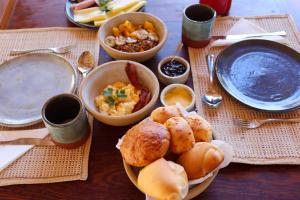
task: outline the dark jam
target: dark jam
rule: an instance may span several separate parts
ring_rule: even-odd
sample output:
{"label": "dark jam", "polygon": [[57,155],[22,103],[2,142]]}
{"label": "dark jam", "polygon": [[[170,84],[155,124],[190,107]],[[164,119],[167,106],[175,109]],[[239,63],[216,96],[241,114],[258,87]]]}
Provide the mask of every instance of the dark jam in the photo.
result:
{"label": "dark jam", "polygon": [[179,62],[175,60],[171,61],[173,62],[169,61],[165,63],[161,66],[161,70],[163,73],[164,74],[171,77],[179,76],[185,73],[186,69],[187,69],[186,66]]}

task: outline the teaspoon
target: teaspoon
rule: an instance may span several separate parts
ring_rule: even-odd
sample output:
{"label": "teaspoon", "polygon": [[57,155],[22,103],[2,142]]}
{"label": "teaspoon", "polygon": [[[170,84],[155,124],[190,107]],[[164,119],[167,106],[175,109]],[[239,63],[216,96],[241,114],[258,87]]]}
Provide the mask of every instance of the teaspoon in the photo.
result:
{"label": "teaspoon", "polygon": [[81,73],[84,76],[82,77],[86,77],[87,74],[95,67],[95,63],[93,55],[88,51],[84,51],[80,56],[78,60],[78,69]]}
{"label": "teaspoon", "polygon": [[215,91],[213,87],[214,69],[214,55],[212,54],[208,54],[207,57],[207,63],[209,74],[209,82],[210,82],[208,91],[206,93],[202,98],[202,101],[208,105],[209,106],[213,108],[217,108],[222,101],[222,96]]}

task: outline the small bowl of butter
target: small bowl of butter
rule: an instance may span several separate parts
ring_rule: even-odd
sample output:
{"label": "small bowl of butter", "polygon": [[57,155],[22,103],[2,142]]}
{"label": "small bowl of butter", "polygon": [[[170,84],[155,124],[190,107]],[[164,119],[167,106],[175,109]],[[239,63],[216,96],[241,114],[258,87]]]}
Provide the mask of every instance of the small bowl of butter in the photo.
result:
{"label": "small bowl of butter", "polygon": [[178,103],[180,103],[187,111],[191,111],[193,108],[195,104],[195,95],[193,89],[183,84],[171,84],[169,85],[163,89],[160,95],[160,100],[161,102],[164,106],[175,105]]}

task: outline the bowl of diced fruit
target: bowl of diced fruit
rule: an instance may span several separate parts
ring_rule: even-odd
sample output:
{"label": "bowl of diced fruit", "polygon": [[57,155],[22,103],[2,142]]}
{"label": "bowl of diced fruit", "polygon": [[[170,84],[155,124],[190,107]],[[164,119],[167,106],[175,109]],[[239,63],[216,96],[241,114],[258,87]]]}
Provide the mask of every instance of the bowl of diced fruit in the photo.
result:
{"label": "bowl of diced fruit", "polygon": [[164,22],[157,17],[148,13],[135,12],[137,13],[127,13],[116,16],[110,19],[101,26],[98,33],[99,40],[101,45],[108,55],[116,59],[127,60],[131,60],[139,62],[145,61],[151,58],[156,55],[158,51],[162,48],[166,41],[168,33],[167,28]]}

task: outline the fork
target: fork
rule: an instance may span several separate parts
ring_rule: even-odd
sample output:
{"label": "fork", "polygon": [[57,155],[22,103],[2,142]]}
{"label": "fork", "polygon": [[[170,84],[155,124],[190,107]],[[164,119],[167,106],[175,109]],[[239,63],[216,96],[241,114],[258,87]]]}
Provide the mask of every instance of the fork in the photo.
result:
{"label": "fork", "polygon": [[268,118],[270,119],[256,120],[258,119],[250,120],[238,119],[234,119],[233,121],[235,125],[243,128],[247,128],[252,129],[257,128],[266,123],[279,122],[289,122],[291,123],[296,122],[300,122],[300,118],[281,119],[277,118]]}
{"label": "fork", "polygon": [[47,48],[43,48],[27,50],[14,50],[10,51],[10,56],[13,56],[27,53],[39,51],[49,51],[53,53],[60,54],[68,53],[71,49],[75,47],[75,45],[70,45],[62,47]]}

